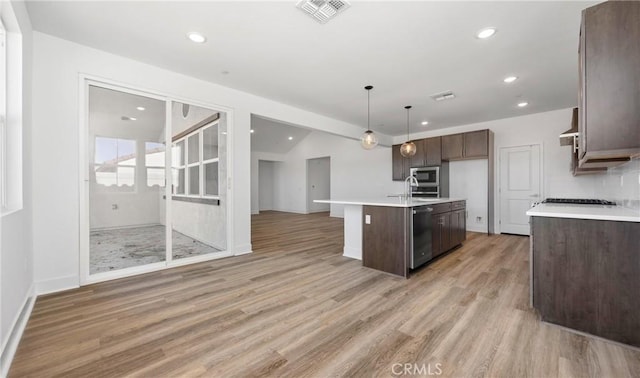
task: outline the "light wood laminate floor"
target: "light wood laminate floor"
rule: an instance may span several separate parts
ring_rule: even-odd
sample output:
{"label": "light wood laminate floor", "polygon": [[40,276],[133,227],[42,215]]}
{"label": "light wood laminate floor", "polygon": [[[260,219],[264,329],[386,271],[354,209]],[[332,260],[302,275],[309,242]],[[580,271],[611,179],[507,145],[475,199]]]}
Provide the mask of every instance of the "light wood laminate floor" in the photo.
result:
{"label": "light wood laminate floor", "polygon": [[82,377],[131,376],[149,377],[242,376],[326,377],[331,376],[399,376],[403,367],[394,364],[417,364],[416,372],[442,372],[442,376],[469,377],[640,377],[640,351],[573,333],[541,322],[528,304],[528,237],[469,233],[464,246],[414,274],[408,281],[362,267],[360,262],[342,257],[342,220],[329,218],[327,214],[301,215],[269,212],[253,217],[253,253],[89,286],[38,298],[10,372],[11,377],[46,376]]}

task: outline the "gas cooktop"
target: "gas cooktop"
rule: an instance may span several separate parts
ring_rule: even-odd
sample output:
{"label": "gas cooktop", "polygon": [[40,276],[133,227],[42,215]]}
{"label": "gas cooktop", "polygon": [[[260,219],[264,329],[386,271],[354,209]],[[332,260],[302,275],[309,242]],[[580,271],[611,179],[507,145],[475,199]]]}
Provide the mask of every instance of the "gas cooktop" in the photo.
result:
{"label": "gas cooktop", "polygon": [[608,205],[613,206],[617,204],[611,201],[596,199],[577,199],[555,198],[548,198],[541,202],[544,203],[567,204],[597,205]]}

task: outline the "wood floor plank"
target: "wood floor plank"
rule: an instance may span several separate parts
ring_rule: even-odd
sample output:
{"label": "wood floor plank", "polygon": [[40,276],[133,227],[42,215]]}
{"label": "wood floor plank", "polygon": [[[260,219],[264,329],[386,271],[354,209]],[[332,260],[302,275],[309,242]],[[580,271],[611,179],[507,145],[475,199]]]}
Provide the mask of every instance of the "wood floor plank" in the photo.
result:
{"label": "wood floor plank", "polygon": [[312,377],[343,376],[396,376],[398,364],[413,364],[433,370],[438,363],[445,377],[640,377],[640,350],[570,332],[542,322],[529,304],[528,237],[468,233],[464,246],[415,271],[408,281],[362,267],[359,261],[343,257],[343,221],[323,213],[309,215],[268,212],[252,217],[252,254],[206,262],[88,286],[38,298],[10,370],[9,377],[87,377],[269,376]]}

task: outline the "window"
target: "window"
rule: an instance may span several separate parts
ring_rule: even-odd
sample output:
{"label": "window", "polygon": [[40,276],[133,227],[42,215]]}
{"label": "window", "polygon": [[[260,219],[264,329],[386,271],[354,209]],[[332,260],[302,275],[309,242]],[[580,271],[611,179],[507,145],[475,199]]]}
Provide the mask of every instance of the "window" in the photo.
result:
{"label": "window", "polygon": [[218,123],[214,122],[178,139],[173,144],[172,149],[173,195],[180,196],[210,198],[218,198],[219,194],[218,168],[219,162],[218,139]]}
{"label": "window", "polygon": [[7,169],[7,148],[8,146],[7,141],[6,112],[6,95],[7,91],[6,72],[7,68],[6,61],[5,29],[1,19],[0,18],[0,176],[0,208],[3,210],[7,209],[8,205],[7,200],[7,189],[6,184],[8,180]]}
{"label": "window", "polygon": [[147,182],[148,187],[158,186],[161,187],[165,187],[165,146],[163,143],[149,142],[145,142],[145,162]]}
{"label": "window", "polygon": [[10,2],[2,2],[0,24],[0,213],[4,215],[23,208],[23,131],[22,122],[24,114],[22,105],[23,91],[23,85],[22,36],[19,23]]}
{"label": "window", "polygon": [[125,186],[135,188],[136,148],[136,140],[121,139],[102,137],[95,137],[95,153],[94,164],[96,183],[105,186],[116,186],[120,187]]}

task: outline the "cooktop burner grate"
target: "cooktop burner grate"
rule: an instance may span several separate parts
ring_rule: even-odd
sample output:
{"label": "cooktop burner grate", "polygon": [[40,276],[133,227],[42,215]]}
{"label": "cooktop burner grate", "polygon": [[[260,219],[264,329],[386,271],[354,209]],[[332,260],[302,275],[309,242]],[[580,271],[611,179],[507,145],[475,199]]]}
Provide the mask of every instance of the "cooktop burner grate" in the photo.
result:
{"label": "cooktop burner grate", "polygon": [[616,203],[611,201],[596,199],[576,199],[554,198],[548,198],[543,201],[543,203],[569,204],[574,204],[597,205],[616,205]]}

